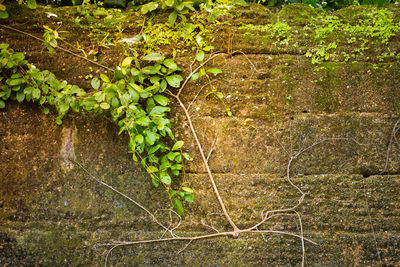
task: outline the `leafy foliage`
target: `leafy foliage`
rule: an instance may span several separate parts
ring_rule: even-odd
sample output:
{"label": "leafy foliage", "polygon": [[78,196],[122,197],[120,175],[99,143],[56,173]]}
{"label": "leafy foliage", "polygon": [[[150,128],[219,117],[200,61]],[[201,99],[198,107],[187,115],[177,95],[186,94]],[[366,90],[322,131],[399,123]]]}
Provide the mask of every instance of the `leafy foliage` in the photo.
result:
{"label": "leafy foliage", "polygon": [[111,78],[103,74],[92,79],[91,84],[95,92],[88,93],[80,87],[57,80],[54,74],[46,70],[41,71],[26,61],[23,53],[16,53],[5,44],[0,44],[0,72],[2,76],[0,82],[8,75],[5,83],[1,83],[0,94],[0,108],[4,108],[6,99],[15,100],[19,102],[27,101],[37,102],[44,107],[44,113],[49,113],[49,106],[54,106],[58,113],[56,124],[62,124],[62,118],[71,110],[84,113],[89,112],[97,114],[108,112],[120,128],[120,134],[126,131],[129,136],[129,150],[134,161],[138,161],[138,156],[142,165],[151,176],[153,184],[157,187],[162,183],[171,193],[176,192],[171,198],[178,213],[183,214],[183,206],[178,204],[181,198],[189,202],[193,201],[192,191],[171,190],[172,176],[178,176],[183,170],[182,160],[192,160],[188,153],[182,153],[183,141],[176,141],[171,148],[164,140],[167,136],[171,140],[175,139],[171,129],[171,123],[167,116],[169,110],[169,99],[162,94],[169,86],[177,88],[183,79],[177,72],[181,69],[170,59],[166,59],[161,54],[153,53],[145,56],[144,59],[150,63],[142,67],[138,59],[130,57],[124,59],[114,72]]}
{"label": "leafy foliage", "polygon": [[328,10],[335,10],[343,8],[350,6],[363,5],[375,5],[381,7],[386,4],[398,2],[398,0],[261,0],[255,1],[251,0],[247,0],[247,2],[255,2],[262,3],[268,6],[277,6],[286,4],[297,3],[303,3],[311,6],[321,8]]}

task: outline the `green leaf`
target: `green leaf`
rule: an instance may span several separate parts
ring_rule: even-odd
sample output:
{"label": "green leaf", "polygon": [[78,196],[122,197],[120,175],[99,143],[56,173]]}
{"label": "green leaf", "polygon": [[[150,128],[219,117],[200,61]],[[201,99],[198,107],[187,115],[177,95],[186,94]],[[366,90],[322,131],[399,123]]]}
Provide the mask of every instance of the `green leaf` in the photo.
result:
{"label": "green leaf", "polygon": [[32,9],[36,9],[36,0],[28,0],[26,1],[28,8]]}
{"label": "green leaf", "polygon": [[168,7],[173,7],[173,6],[175,2],[174,0],[166,0],[165,3]]}
{"label": "green leaf", "polygon": [[[175,11],[174,11],[169,15],[168,22],[170,27],[173,27],[176,21],[178,13]],[[169,7],[169,3],[172,3],[173,6],[174,0],[167,0],[166,3]]]}
{"label": "green leaf", "polygon": [[101,108],[106,110],[110,108],[110,104],[105,102],[102,102],[100,105]]}
{"label": "green leaf", "polygon": [[121,64],[122,67],[128,67],[130,66],[133,59],[134,58],[128,57],[126,58],[125,58]]}
{"label": "green leaf", "polygon": [[170,101],[170,99],[164,96],[160,95],[156,95],[152,97],[154,98],[154,100],[161,105],[164,106],[168,105],[168,104]]}
{"label": "green leaf", "polygon": [[172,70],[174,70],[178,69],[178,67],[176,63],[171,59],[167,59],[163,61],[163,64],[167,67]]}
{"label": "green leaf", "polygon": [[109,77],[104,74],[100,74],[101,81],[102,79],[103,81],[104,82],[108,82],[106,83],[110,82],[110,81]]}
{"label": "green leaf", "polygon": [[218,74],[222,73],[222,70],[218,68],[211,68],[206,71],[213,74]]}
{"label": "green leaf", "polygon": [[151,155],[149,154],[154,154],[161,146],[162,145],[158,145],[151,147],[149,151],[148,152],[149,156]]}
{"label": "green leaf", "polygon": [[157,83],[158,81],[159,83],[160,78],[161,80],[160,76],[159,76],[155,75],[157,76],[153,76],[150,78],[150,82],[153,84]]}
{"label": "green leaf", "polygon": [[5,102],[4,101],[0,99],[0,109],[6,108],[5,107]]}
{"label": "green leaf", "polygon": [[146,135],[145,139],[148,144],[149,145],[153,145],[155,143],[156,139],[156,134],[152,132],[148,131],[146,134]]}
{"label": "green leaf", "polygon": [[21,90],[17,92],[16,97],[17,101],[21,103],[25,99],[25,95],[23,91],[24,90]]}
{"label": "green leaf", "polygon": [[141,68],[141,73],[149,75],[152,75],[157,73],[157,69],[153,66],[148,66],[144,67],[142,70]]}
{"label": "green leaf", "polygon": [[45,113],[43,114],[48,114],[49,112],[49,108],[44,108],[43,112]]}
{"label": "green leaf", "polygon": [[69,110],[69,104],[68,104],[64,102],[64,103],[61,104],[58,108],[59,114],[62,115],[66,114]]}
{"label": "green leaf", "polygon": [[143,59],[147,61],[159,61],[164,59],[164,56],[160,55],[162,54],[156,53],[151,53],[147,55],[143,58]]}
{"label": "green leaf", "polygon": [[178,214],[182,216],[184,214],[184,210],[183,206],[181,202],[178,198],[175,198],[173,202],[174,206],[174,207],[176,210]]}
{"label": "green leaf", "polygon": [[99,79],[96,77],[92,79],[91,84],[91,85],[95,90],[99,89],[101,83]]}
{"label": "green leaf", "polygon": [[169,197],[170,199],[174,196],[176,195],[177,191],[176,190],[172,190]]}
{"label": "green leaf", "polygon": [[166,112],[171,110],[169,109],[171,108],[167,107],[155,106],[151,111],[149,114],[150,115],[161,115]]}
{"label": "green leaf", "polygon": [[165,91],[165,90],[167,87],[167,83],[165,79],[163,79],[160,84],[160,88],[159,92],[161,92]]}
{"label": "green leaf", "polygon": [[111,101],[111,106],[115,108],[119,107],[120,103],[118,99],[115,97],[113,97]]}
{"label": "green leaf", "polygon": [[194,81],[198,79],[201,75],[201,73],[199,72],[194,73],[191,77],[191,80]]}
{"label": "green leaf", "polygon": [[199,35],[196,37],[196,41],[199,47],[202,47],[204,42],[203,41],[202,37]]}
{"label": "green leaf", "polygon": [[159,171],[157,167],[153,166],[149,166],[148,168],[147,166],[147,171],[150,173],[155,173]]}
{"label": "green leaf", "polygon": [[59,125],[63,124],[62,123],[62,119],[59,117],[57,117],[55,122]]}
{"label": "green leaf", "polygon": [[194,201],[194,197],[193,194],[190,193],[186,193],[184,197],[184,198],[187,202],[192,203]]}
{"label": "green leaf", "polygon": [[204,51],[200,50],[196,55],[196,60],[200,62],[204,60],[205,55]]}
{"label": "green leaf", "polygon": [[151,98],[149,98],[146,102],[146,112],[149,113],[150,113],[152,109],[156,106],[154,100]]}
{"label": "green leaf", "polygon": [[41,93],[40,89],[36,88],[34,88],[32,92],[32,95],[33,99],[39,99],[41,94]]}
{"label": "green leaf", "polygon": [[186,160],[191,161],[193,160],[192,156],[191,158],[190,155],[187,153],[182,153],[182,154]]}
{"label": "green leaf", "polygon": [[[75,112],[79,112],[79,108],[80,108],[79,102],[74,99],[70,104],[70,106]],[[43,96],[42,99],[45,99]]]}
{"label": "green leaf", "polygon": [[179,152],[174,152],[170,151],[167,155],[167,158],[172,161],[172,159],[173,161],[176,155],[176,153],[179,154]]}
{"label": "green leaf", "polygon": [[180,149],[183,145],[184,143],[184,141],[177,141],[172,148],[173,151],[176,150]]}
{"label": "green leaf", "polygon": [[170,185],[171,183],[171,179],[170,175],[165,172],[161,172],[160,174],[160,178],[161,182],[167,185]]}
{"label": "green leaf", "polygon": [[8,18],[8,12],[6,11],[0,11],[0,19],[4,19]]}
{"label": "green leaf", "polygon": [[134,83],[130,83],[127,85],[134,89],[138,92],[139,92],[139,93],[143,91],[143,89],[138,85]]}
{"label": "green leaf", "polygon": [[175,88],[179,88],[180,86],[180,84],[183,79],[180,75],[170,75],[172,76],[167,76],[166,79],[169,85]]}
{"label": "green leaf", "polygon": [[147,13],[152,11],[158,8],[158,3],[154,2],[150,2],[150,3],[145,4],[141,6],[140,12],[143,14],[147,14]]}
{"label": "green leaf", "polygon": [[135,142],[138,144],[142,144],[144,141],[144,137],[140,134],[138,135],[136,135],[135,138]]}
{"label": "green leaf", "polygon": [[15,61],[20,61],[24,60],[25,57],[23,53],[19,52],[17,53],[16,53],[12,55],[12,59],[17,60]]}
{"label": "green leaf", "polygon": [[189,193],[193,193],[193,190],[190,188],[186,187],[182,187],[182,191],[183,189],[184,191]]}

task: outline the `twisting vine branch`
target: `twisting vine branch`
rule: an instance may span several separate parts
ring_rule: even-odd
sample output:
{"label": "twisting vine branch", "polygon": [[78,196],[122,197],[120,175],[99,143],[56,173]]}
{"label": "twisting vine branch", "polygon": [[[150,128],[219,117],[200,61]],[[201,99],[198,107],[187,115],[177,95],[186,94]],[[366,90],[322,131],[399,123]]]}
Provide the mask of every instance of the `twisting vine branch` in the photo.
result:
{"label": "twisting vine branch", "polygon": [[[110,68],[97,62],[96,62],[85,57],[75,53],[69,50],[59,46],[56,46],[55,48],[67,53],[68,53],[74,56],[90,62],[90,63],[105,69],[112,71]],[[44,43],[45,41],[42,39],[36,36],[31,34],[15,28],[10,26],[0,24],[0,27],[20,33],[35,39]]]}

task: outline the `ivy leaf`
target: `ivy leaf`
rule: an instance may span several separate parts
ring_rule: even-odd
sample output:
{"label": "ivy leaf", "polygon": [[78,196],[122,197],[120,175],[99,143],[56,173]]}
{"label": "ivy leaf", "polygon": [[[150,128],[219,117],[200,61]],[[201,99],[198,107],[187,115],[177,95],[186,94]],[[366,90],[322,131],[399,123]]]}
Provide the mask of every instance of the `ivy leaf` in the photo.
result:
{"label": "ivy leaf", "polygon": [[32,9],[36,9],[36,0],[28,0],[26,1],[28,8]]}
{"label": "ivy leaf", "polygon": [[166,79],[169,85],[175,88],[179,88],[180,84],[180,82],[184,79],[179,75],[170,75],[172,76],[167,76]]}
{"label": "ivy leaf", "polygon": [[172,151],[180,149],[183,145],[184,143],[184,141],[177,141],[172,148]]}
{"label": "ivy leaf", "polygon": [[170,99],[164,96],[160,95],[156,95],[153,97],[156,102],[163,106],[169,105],[168,104],[170,101]]}
{"label": "ivy leaf", "polygon": [[204,60],[205,54],[203,50],[200,50],[196,55],[196,60],[200,62]]}
{"label": "ivy leaf", "polygon": [[149,156],[151,155],[149,154],[153,154],[162,146],[160,144],[152,147],[151,148],[148,152]]}
{"label": "ivy leaf", "polygon": [[126,57],[128,58],[125,58],[121,64],[122,67],[128,67],[130,66],[133,59],[130,57]]}
{"label": "ivy leaf", "polygon": [[160,88],[159,92],[161,92],[165,91],[165,90],[167,87],[167,83],[165,79],[163,79],[160,84]]}
{"label": "ivy leaf", "polygon": [[186,160],[191,161],[193,160],[192,156],[191,158],[190,155],[187,153],[182,153],[182,154]]}
{"label": "ivy leaf", "polygon": [[184,197],[184,198],[187,202],[192,203],[194,201],[194,197],[193,194],[190,193],[186,193]]}
{"label": "ivy leaf", "polygon": [[25,94],[24,94],[23,90],[20,90],[16,95],[16,97],[17,101],[21,103],[25,98]]}
{"label": "ivy leaf", "polygon": [[[176,21],[178,13],[175,11],[174,11],[169,15],[168,22],[170,27],[173,27]],[[166,3],[169,7],[169,4],[171,1],[173,6],[174,0],[170,1],[172,0],[167,0]]]}
{"label": "ivy leaf", "polygon": [[175,198],[173,202],[174,206],[177,211],[178,214],[182,216],[184,214],[184,210],[183,206],[181,202],[178,198]]}
{"label": "ivy leaf", "polygon": [[32,92],[32,97],[35,99],[39,99],[41,94],[41,93],[40,89],[36,88],[34,88]]}
{"label": "ivy leaf", "polygon": [[154,144],[156,140],[156,136],[155,133],[148,131],[146,134],[145,141],[146,139],[146,141],[150,146]]}
{"label": "ivy leaf", "polygon": [[211,68],[206,71],[210,73],[217,75],[215,74],[218,74],[222,73],[222,70],[218,68]]}
{"label": "ivy leaf", "polygon": [[194,81],[198,79],[201,75],[201,73],[199,72],[194,73],[191,77],[191,80]]}
{"label": "ivy leaf", "polygon": [[153,166],[149,166],[148,168],[147,166],[147,171],[150,173],[155,173],[159,171],[157,167]]}
{"label": "ivy leaf", "polygon": [[6,11],[0,11],[0,19],[4,19],[8,18],[8,12]]}
{"label": "ivy leaf", "polygon": [[105,102],[102,102],[100,105],[101,108],[105,110],[109,109],[110,108],[110,104]]}
{"label": "ivy leaf", "polygon": [[164,56],[160,55],[162,54],[156,53],[151,53],[147,55],[143,58],[143,59],[147,61],[159,61],[164,59]]}
{"label": "ivy leaf", "polygon": [[138,144],[142,144],[144,140],[144,137],[140,134],[138,135],[136,135],[135,138],[135,142]]}
{"label": "ivy leaf", "polygon": [[63,103],[59,106],[58,110],[60,115],[62,115],[66,114],[69,110],[69,104],[65,103]]}
{"label": "ivy leaf", "polygon": [[5,107],[5,102],[4,101],[0,99],[0,109],[6,108]]}
{"label": "ivy leaf", "polygon": [[19,52],[17,53],[16,53],[12,55],[12,59],[16,60],[17,61],[22,61],[25,57],[23,53]]}
{"label": "ivy leaf", "polygon": [[170,108],[168,107],[155,106],[151,111],[149,114],[150,115],[161,115],[166,112],[170,110]]}
{"label": "ivy leaf", "polygon": [[174,70],[178,69],[178,67],[176,63],[171,59],[167,59],[163,61],[163,64],[167,67],[172,70]]}
{"label": "ivy leaf", "polygon": [[101,83],[99,79],[96,77],[92,79],[91,84],[91,85],[95,90],[99,89]]}
{"label": "ivy leaf", "polygon": [[186,187],[182,187],[182,191],[183,189],[184,191],[189,193],[193,193],[193,190],[190,188]]}
{"label": "ivy leaf", "polygon": [[139,93],[143,91],[143,89],[141,87],[134,83],[130,83],[127,85],[134,89],[138,92],[139,92]]}
{"label": "ivy leaf", "polygon": [[160,173],[160,178],[161,182],[162,182],[167,185],[170,185],[171,183],[171,179],[170,175],[165,172],[161,172],[163,173]]}
{"label": "ivy leaf", "polygon": [[108,82],[106,83],[110,82],[110,79],[108,78],[109,77],[104,74],[100,74],[101,81],[102,79],[103,81],[104,82]]}
{"label": "ivy leaf", "polygon": [[153,11],[158,8],[158,3],[154,2],[150,2],[150,3],[145,4],[141,6],[140,12],[143,14],[147,14],[149,12]]}
{"label": "ivy leaf", "polygon": [[141,71],[141,73],[145,74],[150,75],[156,74],[157,72],[156,68],[153,66],[148,66],[144,67]]}

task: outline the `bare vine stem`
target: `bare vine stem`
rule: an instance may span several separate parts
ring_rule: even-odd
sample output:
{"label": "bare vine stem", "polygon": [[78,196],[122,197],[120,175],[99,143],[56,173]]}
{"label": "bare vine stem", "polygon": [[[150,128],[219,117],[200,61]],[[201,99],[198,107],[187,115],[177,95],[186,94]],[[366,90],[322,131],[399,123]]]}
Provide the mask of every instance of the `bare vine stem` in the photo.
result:
{"label": "bare vine stem", "polygon": [[[85,57],[75,53],[69,50],[59,46],[57,46],[53,48],[55,48],[72,55],[87,61],[102,68],[112,71],[110,68],[97,62],[96,62]],[[31,34],[15,28],[10,26],[2,25],[0,23],[0,27],[6,28],[6,29],[14,31],[25,35],[35,39],[42,42],[46,42],[44,40],[36,36]]]}
{"label": "bare vine stem", "polygon": [[384,167],[380,173],[378,174],[382,174],[386,172],[389,165],[389,159],[391,152],[393,143],[395,139],[396,135],[400,128],[400,118],[398,118],[398,119],[394,125],[392,131],[390,139],[387,150],[385,163]]}
{"label": "bare vine stem", "polygon": [[197,145],[199,151],[201,156],[207,172],[215,194],[222,209],[224,215],[227,220],[232,227],[234,231],[234,237],[238,237],[240,230],[233,221],[230,216],[226,209],[225,205],[220,195],[219,191],[212,173],[209,166],[207,158],[204,153],[202,146],[199,140],[195,129],[193,125],[191,117],[187,109],[184,104],[180,98],[180,95],[188,82],[191,78],[193,74],[194,74],[202,68],[211,60],[217,57],[223,55],[227,55],[224,53],[219,53],[212,55],[195,69],[188,75],[179,90],[177,94],[171,94],[178,102],[180,106],[184,112],[187,120],[188,120],[190,128]]}
{"label": "bare vine stem", "polygon": [[92,174],[84,167],[78,162],[70,158],[66,159],[72,162],[81,168],[85,173],[89,175],[91,179],[115,192],[120,195],[127,199],[146,212],[153,220],[155,222],[165,230],[169,232],[170,232],[174,231],[170,229],[157,220],[157,218],[147,209],[142,205],[130,197],[111,186],[104,182],[99,179]]}

